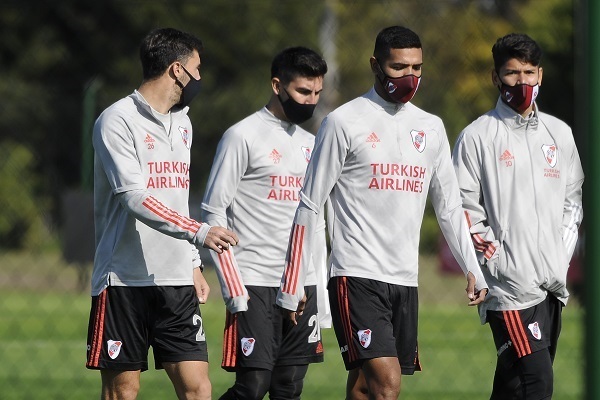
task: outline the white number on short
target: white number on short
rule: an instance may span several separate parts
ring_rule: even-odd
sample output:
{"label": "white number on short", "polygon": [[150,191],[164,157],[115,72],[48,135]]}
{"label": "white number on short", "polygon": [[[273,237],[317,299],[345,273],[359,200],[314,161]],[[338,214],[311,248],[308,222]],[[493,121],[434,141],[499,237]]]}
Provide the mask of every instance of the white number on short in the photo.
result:
{"label": "white number on short", "polygon": [[193,322],[194,326],[200,325],[198,331],[196,335],[196,341],[205,341],[205,333],[203,327],[203,322],[201,316],[195,314],[193,318]]}
{"label": "white number on short", "polygon": [[321,335],[319,321],[316,315],[312,315],[309,320],[308,324],[309,326],[313,326],[314,325],[313,331],[311,333],[308,338],[308,343],[315,343],[321,340]]}

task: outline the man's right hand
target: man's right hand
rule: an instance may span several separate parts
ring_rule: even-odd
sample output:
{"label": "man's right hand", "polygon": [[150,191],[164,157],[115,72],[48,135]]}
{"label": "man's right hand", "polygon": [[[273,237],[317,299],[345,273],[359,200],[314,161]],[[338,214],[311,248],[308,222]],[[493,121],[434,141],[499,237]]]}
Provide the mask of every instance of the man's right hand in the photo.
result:
{"label": "man's right hand", "polygon": [[239,240],[235,233],[225,228],[217,226],[212,226],[209,230],[203,243],[203,247],[208,248],[220,254],[225,250],[228,250],[230,246],[236,246]]}
{"label": "man's right hand", "polygon": [[283,308],[281,308],[282,315],[286,318],[290,320],[294,325],[298,325],[297,317],[301,316],[302,315],[306,305],[307,300],[306,293],[298,304],[297,310],[295,311],[288,310]]}

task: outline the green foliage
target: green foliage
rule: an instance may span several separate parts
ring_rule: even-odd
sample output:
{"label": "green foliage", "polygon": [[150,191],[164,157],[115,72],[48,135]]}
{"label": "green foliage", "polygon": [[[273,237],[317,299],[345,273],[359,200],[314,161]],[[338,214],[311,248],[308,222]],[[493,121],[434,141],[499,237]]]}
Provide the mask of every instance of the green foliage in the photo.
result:
{"label": "green foliage", "polygon": [[327,77],[318,116],[306,127],[315,132],[325,113],[367,91],[373,85],[374,77],[369,67],[375,36],[384,27],[398,23],[413,28],[422,38],[424,54],[423,81],[414,102],[426,110],[443,118],[451,144],[467,124],[494,106],[498,91],[491,84],[491,47],[496,38],[513,31],[526,32],[539,41],[544,50],[544,83],[539,100],[543,109],[573,125],[573,0],[479,1],[462,0],[434,1],[373,1],[311,0],[300,2],[274,0],[225,2],[218,0],[168,2],[164,1],[141,2],[64,0],[58,3],[41,0],[31,0],[26,2],[3,2],[0,6],[0,62],[3,77],[0,81],[0,133],[35,149],[39,176],[50,201],[51,218],[58,218],[59,200],[66,187],[75,187],[79,184],[84,152],[81,127],[83,90],[93,77],[104,83],[96,98],[96,114],[140,85],[141,73],[138,57],[138,43],[149,30],[158,26],[171,26],[192,32],[203,40],[206,50],[202,57],[203,92],[192,104],[190,114],[194,127],[191,174],[193,192],[202,193],[218,140],[228,127],[264,105],[270,95],[270,64],[275,53],[288,46],[305,45],[324,53],[331,67]]}
{"label": "green foliage", "polygon": [[34,172],[34,166],[35,162],[33,153],[25,146],[11,141],[0,142],[0,242],[4,248],[25,248],[31,250],[39,249],[40,245],[48,242],[48,232],[44,223],[43,217],[48,205],[43,196],[39,194],[39,178]]}

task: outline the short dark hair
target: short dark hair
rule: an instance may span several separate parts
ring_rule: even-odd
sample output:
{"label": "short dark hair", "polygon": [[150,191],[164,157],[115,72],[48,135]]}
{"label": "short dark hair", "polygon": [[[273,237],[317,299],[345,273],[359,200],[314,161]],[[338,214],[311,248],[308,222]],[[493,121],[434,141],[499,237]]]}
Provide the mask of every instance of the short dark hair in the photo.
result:
{"label": "short dark hair", "polygon": [[201,54],[203,47],[202,41],[193,35],[171,28],[159,28],[150,32],[143,40],[140,47],[140,58],[142,65],[144,80],[150,80],[158,77],[163,74],[170,64],[176,61],[184,63],[192,56],[194,50]]}
{"label": "short dark hair", "polygon": [[393,49],[422,48],[421,42],[419,36],[414,32],[406,27],[398,26],[391,26],[380,31],[376,38],[373,56],[378,60],[386,60],[390,55],[390,50]]}
{"label": "short dark hair", "polygon": [[282,51],[275,56],[272,62],[271,69],[271,78],[278,77],[284,86],[299,76],[304,77],[317,77],[324,76],[327,72],[328,68],[324,59],[314,51],[305,47],[298,46],[287,48]]}
{"label": "short dark hair", "polygon": [[514,58],[522,62],[529,63],[535,66],[539,66],[542,58],[542,51],[539,45],[531,38],[525,34],[512,33],[498,39],[492,48],[495,70],[497,71],[509,60]]}

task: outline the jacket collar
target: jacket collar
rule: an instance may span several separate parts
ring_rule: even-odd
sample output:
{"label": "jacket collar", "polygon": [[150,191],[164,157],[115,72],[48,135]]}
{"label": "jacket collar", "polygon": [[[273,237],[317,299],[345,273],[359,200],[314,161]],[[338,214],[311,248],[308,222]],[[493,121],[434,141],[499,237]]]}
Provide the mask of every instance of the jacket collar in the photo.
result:
{"label": "jacket collar", "polygon": [[269,124],[274,125],[278,125],[284,130],[289,133],[295,131],[295,127],[296,125],[290,122],[282,120],[278,118],[265,106],[260,110],[258,112],[259,117]]}
{"label": "jacket collar", "polygon": [[[151,119],[160,124],[160,122],[154,116],[152,110],[153,110],[144,97],[140,94],[138,90],[134,90],[134,92],[129,96],[137,107],[140,112],[147,118]],[[174,119],[184,115],[187,115],[189,108],[188,106],[181,108],[172,108],[171,113]]]}
{"label": "jacket collar", "polygon": [[496,106],[496,111],[501,119],[509,128],[520,131],[520,130],[537,129],[539,122],[539,111],[536,103],[535,102],[532,113],[527,119],[516,112],[502,101],[501,97],[499,97]]}
{"label": "jacket collar", "polygon": [[399,103],[391,102],[387,101],[380,96],[376,91],[373,86],[370,91],[365,94],[364,97],[371,101],[376,105],[380,107],[389,114],[394,115],[399,112],[407,108],[410,102],[406,103]]}

